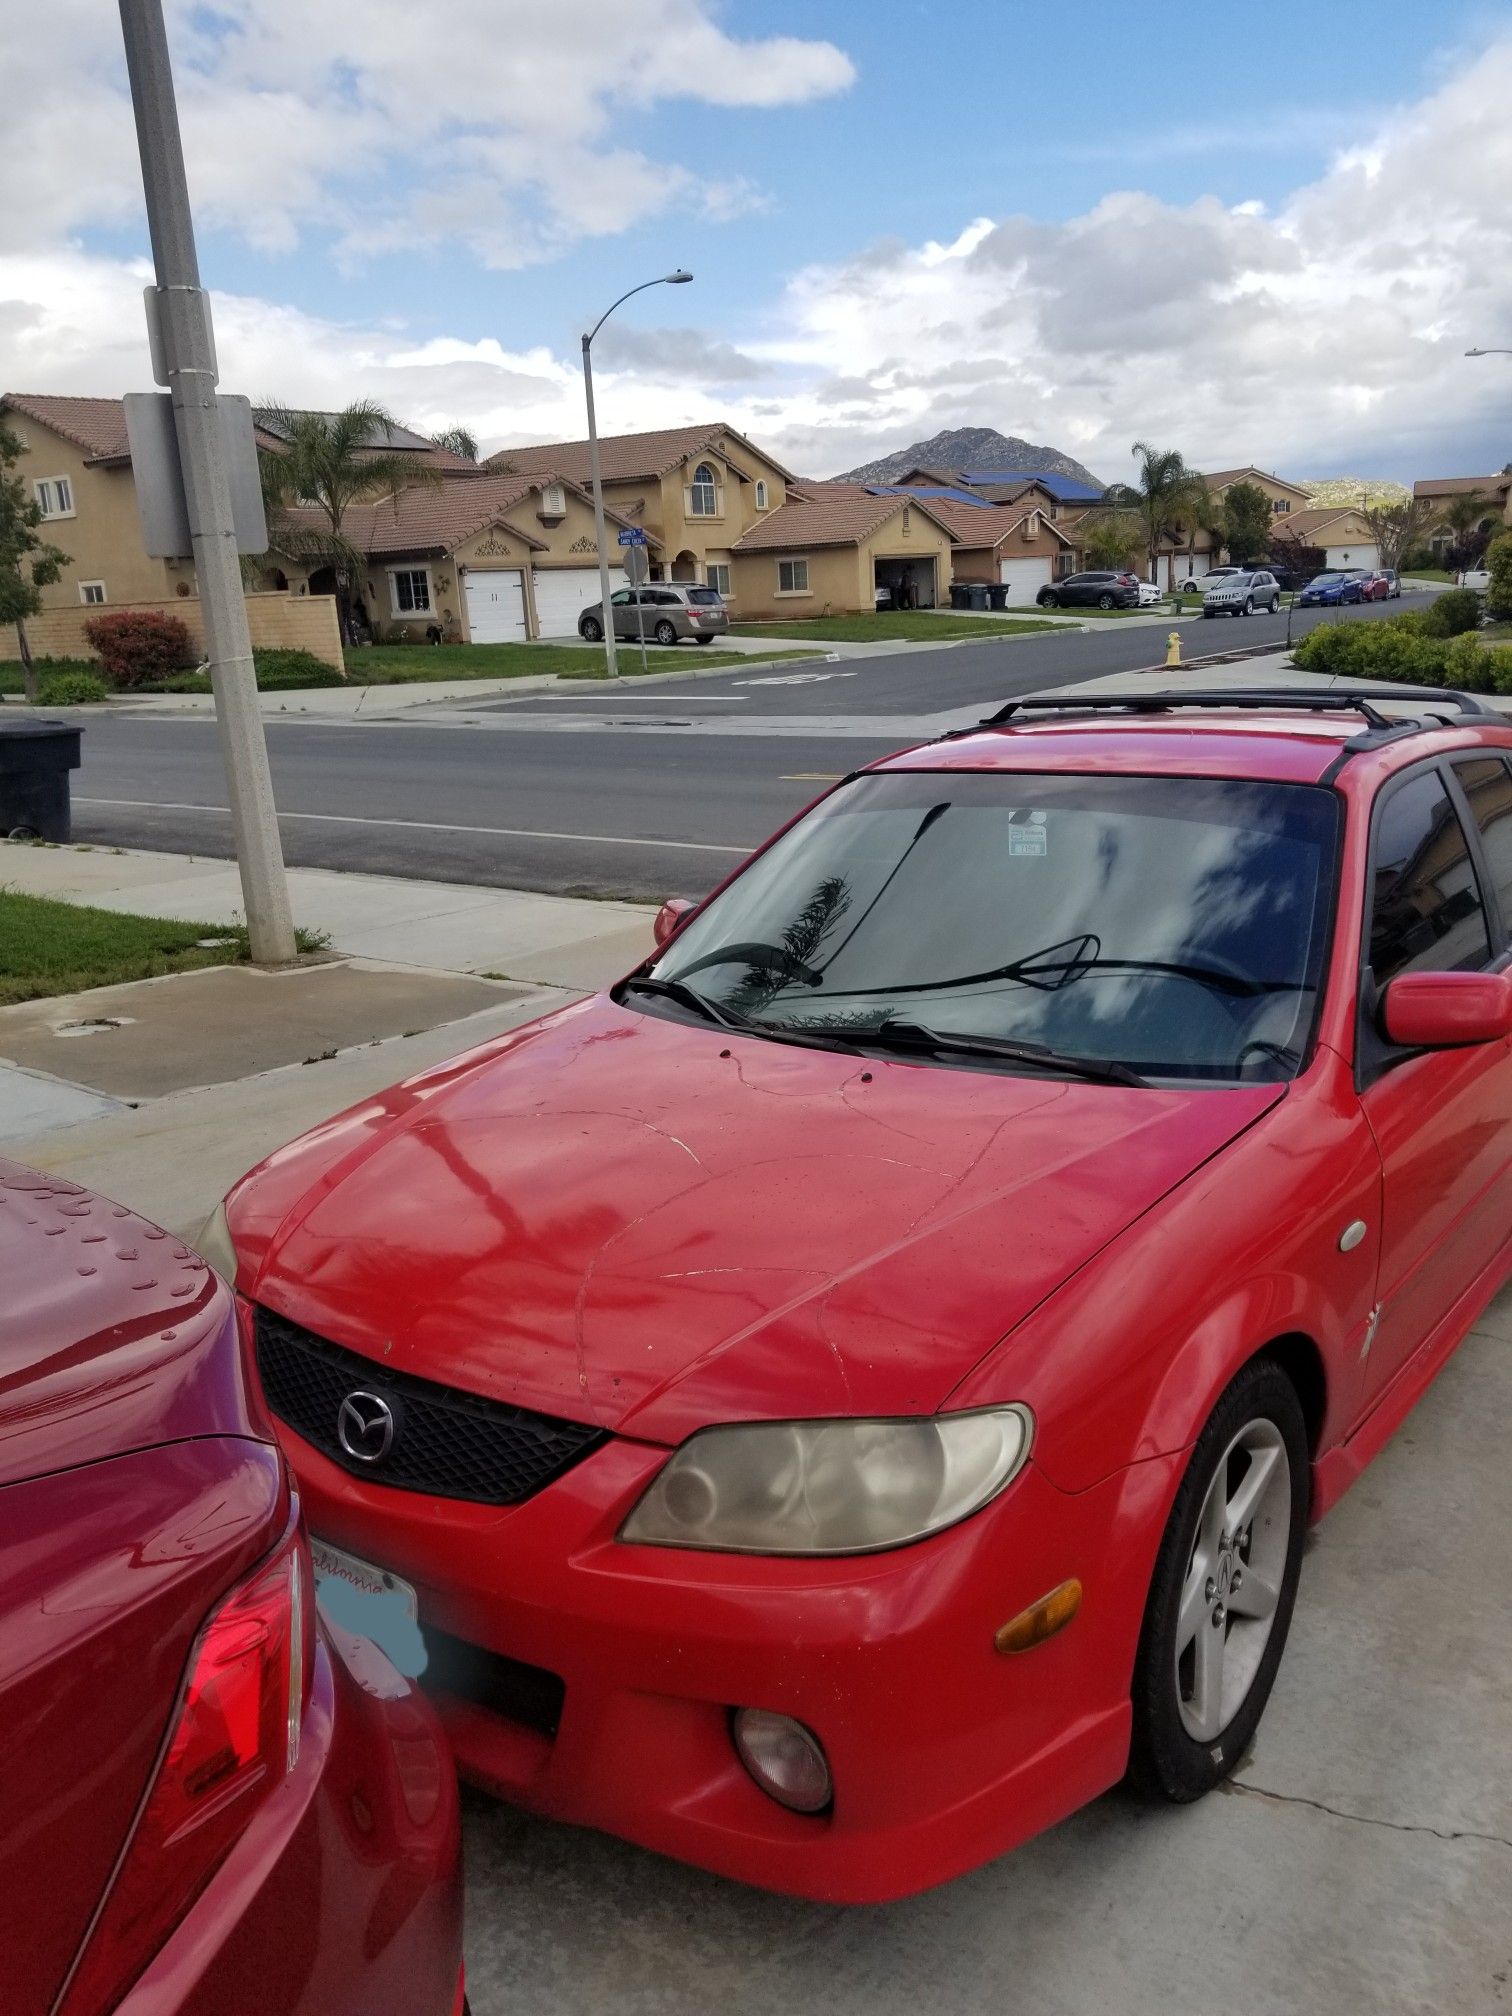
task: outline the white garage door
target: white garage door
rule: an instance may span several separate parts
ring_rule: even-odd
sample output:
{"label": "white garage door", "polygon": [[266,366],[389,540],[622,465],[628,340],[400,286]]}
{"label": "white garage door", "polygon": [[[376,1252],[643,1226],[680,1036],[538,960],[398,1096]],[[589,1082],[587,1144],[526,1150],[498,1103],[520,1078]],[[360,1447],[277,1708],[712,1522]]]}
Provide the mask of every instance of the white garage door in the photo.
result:
{"label": "white garage door", "polygon": [[1379,564],[1378,548],[1372,543],[1362,543],[1348,546],[1330,546],[1325,549],[1326,563],[1329,569],[1364,569],[1375,570]]}
{"label": "white garage door", "polygon": [[[578,619],[584,608],[601,600],[599,572],[594,568],[538,569],[533,571],[532,580],[539,637],[546,638],[576,635]],[[609,576],[611,593],[626,585],[623,568],[611,566]]]}
{"label": "white garage door", "polygon": [[1033,602],[1040,589],[1051,582],[1053,565],[1049,559],[1027,558],[999,559],[999,580],[1010,588],[1010,604],[1029,604]]}
{"label": "white garage door", "polygon": [[473,643],[490,643],[520,640],[527,636],[523,589],[523,576],[520,570],[469,569],[464,574],[465,594],[469,636]]}

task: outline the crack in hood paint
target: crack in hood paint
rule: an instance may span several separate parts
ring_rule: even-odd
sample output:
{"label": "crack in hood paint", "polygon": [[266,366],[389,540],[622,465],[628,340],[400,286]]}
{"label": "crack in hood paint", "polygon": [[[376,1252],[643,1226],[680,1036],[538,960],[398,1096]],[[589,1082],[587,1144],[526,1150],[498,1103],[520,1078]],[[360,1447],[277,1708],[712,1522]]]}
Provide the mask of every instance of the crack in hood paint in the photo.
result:
{"label": "crack in hood paint", "polygon": [[230,1203],[246,1289],[312,1330],[391,1368],[668,1444],[715,1420],[931,1412],[1001,1337],[1098,1250],[1277,1100],[1279,1085],[1207,1090],[1141,1089],[839,1054],[730,1035],[623,1008],[601,995],[424,1077],[283,1151],[241,1186]]}

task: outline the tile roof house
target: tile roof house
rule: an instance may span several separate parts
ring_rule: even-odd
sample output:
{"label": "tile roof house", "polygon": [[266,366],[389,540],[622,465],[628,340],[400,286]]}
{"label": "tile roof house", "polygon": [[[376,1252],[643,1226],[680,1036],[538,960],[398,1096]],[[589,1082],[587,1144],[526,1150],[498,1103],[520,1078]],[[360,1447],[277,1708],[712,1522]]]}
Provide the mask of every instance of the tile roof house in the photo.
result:
{"label": "tile roof house", "polygon": [[1205,473],[1202,479],[1210,492],[1220,498],[1231,488],[1240,483],[1246,483],[1260,489],[1268,500],[1274,517],[1281,518],[1310,507],[1312,494],[1305,486],[1293,483],[1251,465]]}
{"label": "tile roof house", "polygon": [[1029,605],[1051,581],[1073,570],[1078,550],[1072,534],[1035,502],[1026,508],[981,506],[977,501],[964,506],[953,500],[938,499],[931,507],[951,532],[953,579],[1007,585],[1010,605]]}
{"label": "tile roof house", "polygon": [[906,493],[853,483],[808,483],[779,510],[752,526],[734,545],[735,591],[740,616],[759,619],[871,612],[882,599],[903,607],[930,608],[948,600],[952,539],[938,500],[917,499]]}
{"label": "tile roof house", "polygon": [[1379,565],[1379,552],[1368,524],[1358,507],[1314,507],[1292,513],[1277,528],[1277,538],[1321,549],[1328,569],[1374,568]]}
{"label": "tile roof house", "polygon": [[[706,582],[728,597],[736,597],[732,554],[736,542],[765,516],[783,506],[796,480],[790,471],[736,430],[720,421],[600,438],[600,450],[605,504],[655,537],[652,578]],[[487,459],[488,470],[524,474],[548,470],[587,489],[592,481],[588,440],[501,449]]]}
{"label": "tile roof house", "polygon": [[[582,609],[601,600],[594,515],[587,490],[547,469],[530,475],[473,469],[405,489],[391,497],[350,507],[343,520],[343,536],[367,561],[358,594],[372,633],[423,640],[434,631],[449,640],[484,643],[573,635]],[[318,594],[329,585],[330,569],[274,541],[269,584]],[[326,521],[310,506],[288,513],[291,522],[319,534]],[[625,580],[616,546],[611,571],[611,593]],[[612,511],[605,514],[611,534],[630,523]]]}
{"label": "tile roof house", "polygon": [[[1512,526],[1512,466],[1492,475],[1417,480],[1412,488],[1414,497],[1439,507],[1448,507],[1457,497],[1482,497],[1488,502],[1486,516],[1481,521],[1482,530],[1499,515],[1507,525]],[[1439,526],[1430,533],[1429,543],[1440,556],[1453,546],[1456,536],[1450,527]]]}

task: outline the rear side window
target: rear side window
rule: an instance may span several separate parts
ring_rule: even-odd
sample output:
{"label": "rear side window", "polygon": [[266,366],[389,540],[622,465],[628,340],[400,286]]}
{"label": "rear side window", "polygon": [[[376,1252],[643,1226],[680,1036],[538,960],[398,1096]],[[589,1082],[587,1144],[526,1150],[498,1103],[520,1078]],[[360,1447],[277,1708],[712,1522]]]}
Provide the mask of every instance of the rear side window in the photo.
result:
{"label": "rear side window", "polygon": [[688,603],[702,605],[719,603],[721,598],[715,589],[706,587],[694,587],[687,591]]}
{"label": "rear side window", "polygon": [[1480,836],[1490,880],[1498,896],[1504,926],[1512,929],[1512,773],[1503,757],[1492,756],[1482,759],[1458,762],[1453,766],[1459,783],[1466,796]]}
{"label": "rear side window", "polygon": [[1491,951],[1485,910],[1463,828],[1437,770],[1417,774],[1387,797],[1379,814],[1373,862],[1370,963],[1377,987],[1405,971],[1479,969],[1489,964]]}

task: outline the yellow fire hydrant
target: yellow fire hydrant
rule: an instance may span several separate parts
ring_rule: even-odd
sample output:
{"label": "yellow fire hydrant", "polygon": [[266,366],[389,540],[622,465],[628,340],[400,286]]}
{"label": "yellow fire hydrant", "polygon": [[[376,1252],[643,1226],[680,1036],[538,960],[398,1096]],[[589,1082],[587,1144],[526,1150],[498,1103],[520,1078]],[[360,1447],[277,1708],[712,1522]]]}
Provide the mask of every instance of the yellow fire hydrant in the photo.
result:
{"label": "yellow fire hydrant", "polygon": [[1181,666],[1181,655],[1180,636],[1178,632],[1174,630],[1168,634],[1168,647],[1165,662],[1167,669]]}

